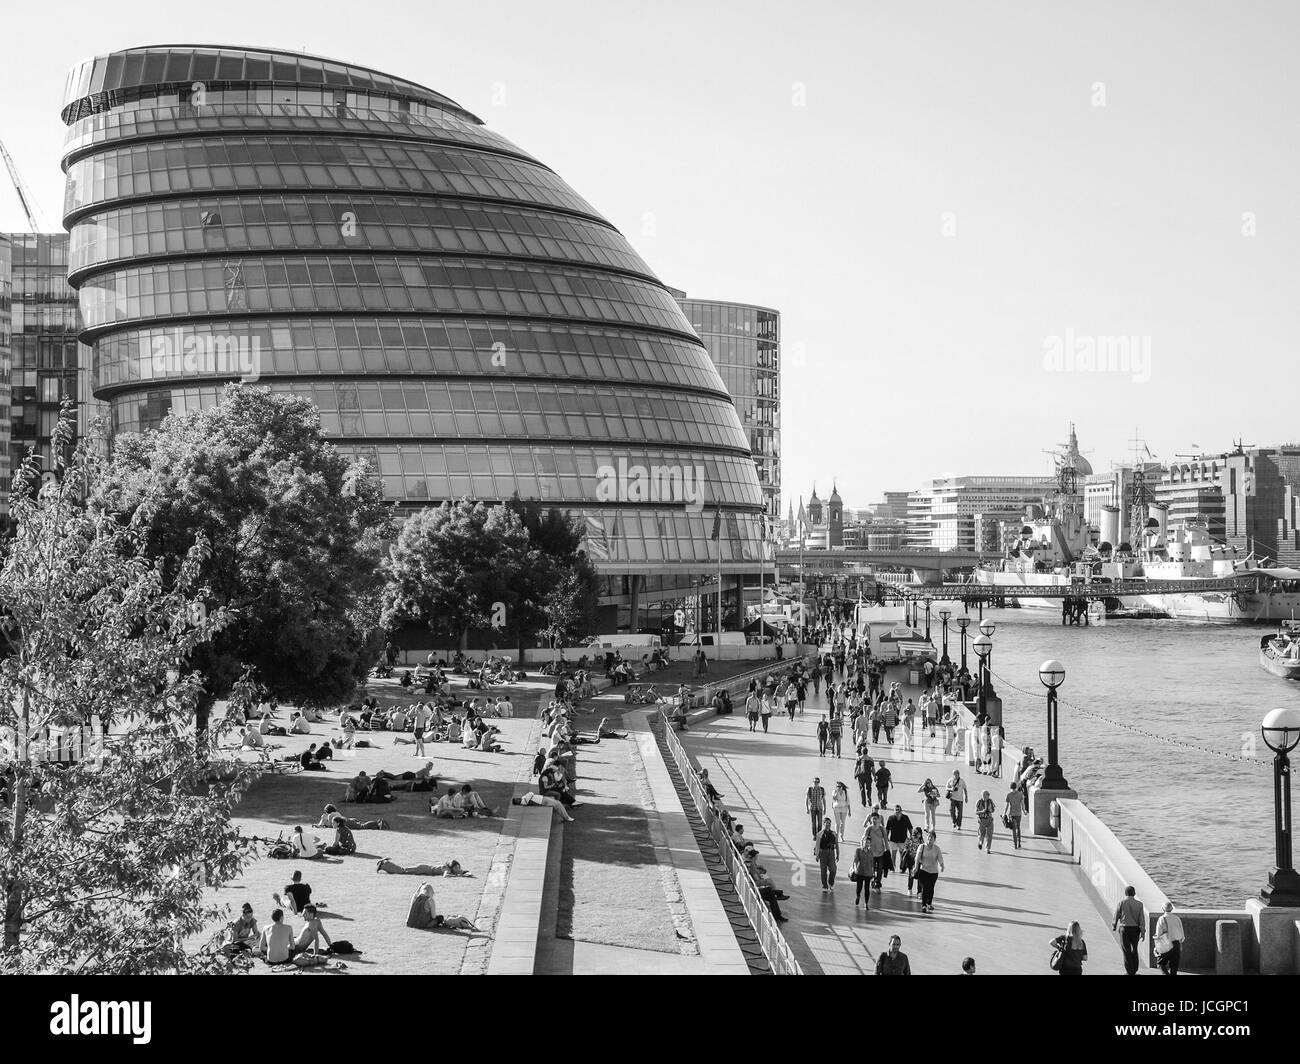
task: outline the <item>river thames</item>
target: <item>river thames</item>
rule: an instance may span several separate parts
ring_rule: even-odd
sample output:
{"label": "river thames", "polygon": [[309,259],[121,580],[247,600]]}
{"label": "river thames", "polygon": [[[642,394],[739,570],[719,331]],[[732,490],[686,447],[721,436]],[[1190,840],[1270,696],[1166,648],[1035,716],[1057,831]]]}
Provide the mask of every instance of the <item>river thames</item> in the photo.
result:
{"label": "river thames", "polygon": [[[1057,657],[1067,669],[1061,692],[1060,749],[1064,774],[1081,799],[1105,821],[1175,904],[1187,908],[1238,907],[1264,885],[1274,857],[1272,756],[1259,737],[1259,723],[1268,709],[1300,703],[1300,685],[1271,676],[1258,666],[1258,644],[1267,627],[1146,620],[1114,620],[1088,628],[1061,626],[1058,613],[1032,610],[985,611],[997,623],[993,654],[994,685],[1004,702],[1004,722],[1008,741],[1046,755],[1046,697],[1036,673],[1043,660]],[[1163,742],[1084,715],[1072,706],[1098,713],[1154,734],[1232,754],[1250,753],[1270,764],[1235,761]],[[950,636],[950,654],[956,659],[959,649],[955,631]],[[931,620],[935,646],[941,642],[938,621]]]}

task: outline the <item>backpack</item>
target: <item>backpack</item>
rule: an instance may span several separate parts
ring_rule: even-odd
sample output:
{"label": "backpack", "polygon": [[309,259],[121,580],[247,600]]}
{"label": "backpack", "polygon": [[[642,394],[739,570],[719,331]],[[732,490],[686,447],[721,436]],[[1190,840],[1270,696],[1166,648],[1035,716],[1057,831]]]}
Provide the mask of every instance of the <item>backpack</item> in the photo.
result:
{"label": "backpack", "polygon": [[268,852],[268,857],[279,859],[292,859],[295,855],[295,851],[293,847],[290,843],[282,841],[278,841],[273,844]]}
{"label": "backpack", "polygon": [[335,954],[359,954],[360,951],[356,950],[352,943],[347,940],[337,939],[332,941],[330,948],[330,953]]}

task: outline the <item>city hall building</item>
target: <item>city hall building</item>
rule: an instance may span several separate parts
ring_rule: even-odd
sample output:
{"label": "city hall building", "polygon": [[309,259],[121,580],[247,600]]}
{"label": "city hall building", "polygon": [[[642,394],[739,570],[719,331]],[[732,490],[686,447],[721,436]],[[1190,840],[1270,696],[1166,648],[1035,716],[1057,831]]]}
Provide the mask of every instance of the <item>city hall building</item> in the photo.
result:
{"label": "city hall building", "polygon": [[553,171],[446,97],[418,84],[356,65],[254,48],[161,46],[127,50],[87,60],[70,73],[62,116],[68,131],[64,158],[70,282],[80,295],[83,341],[92,351],[94,395],[108,404],[114,434],[155,428],[167,414],[216,403],[224,382],[242,379],[311,398],[320,411],[326,434],[341,450],[369,459],[396,505],[405,509],[466,496],[482,500],[537,499],[580,516],[619,623],[644,626],[658,616],[651,603],[678,608],[721,559],[728,586],[762,565],[764,501],[745,429],[710,355],[674,297],[621,235]]}

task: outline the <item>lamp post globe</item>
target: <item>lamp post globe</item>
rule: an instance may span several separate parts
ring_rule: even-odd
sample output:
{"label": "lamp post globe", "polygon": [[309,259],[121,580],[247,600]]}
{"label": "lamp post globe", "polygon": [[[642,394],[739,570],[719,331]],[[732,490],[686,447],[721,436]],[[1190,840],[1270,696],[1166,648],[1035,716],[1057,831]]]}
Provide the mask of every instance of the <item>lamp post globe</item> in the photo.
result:
{"label": "lamp post globe", "polygon": [[980,621],[978,627],[982,634],[987,637],[992,637],[996,629],[996,623],[991,619],[985,619]]}
{"label": "lamp post globe", "polygon": [[982,661],[990,652],[992,648],[992,640],[986,635],[982,635],[973,641],[972,647]]}
{"label": "lamp post globe", "polygon": [[1040,665],[1039,674],[1040,680],[1047,689],[1048,723],[1048,755],[1041,787],[1046,790],[1063,790],[1068,788],[1068,784],[1064,777],[1059,761],[1058,736],[1058,701],[1057,690],[1065,678],[1065,668],[1058,660],[1050,659]]}
{"label": "lamp post globe", "polygon": [[1300,907],[1300,876],[1293,867],[1291,812],[1291,769],[1289,755],[1300,742],[1300,707],[1272,709],[1264,718],[1260,729],[1265,744],[1274,752],[1275,816],[1275,867],[1260,895],[1265,905],[1277,907]]}

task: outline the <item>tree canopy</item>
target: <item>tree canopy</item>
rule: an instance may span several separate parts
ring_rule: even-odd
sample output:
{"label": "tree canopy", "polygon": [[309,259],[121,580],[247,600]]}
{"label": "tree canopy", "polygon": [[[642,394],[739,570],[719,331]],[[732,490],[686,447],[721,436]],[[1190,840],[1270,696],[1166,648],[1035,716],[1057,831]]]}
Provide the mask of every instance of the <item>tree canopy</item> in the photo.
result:
{"label": "tree canopy", "polygon": [[209,545],[199,573],[211,593],[208,605],[232,610],[233,621],[196,649],[190,665],[201,674],[208,701],[225,696],[245,666],[252,666],[272,696],[289,701],[342,702],[378,658],[382,539],[391,532],[390,513],[374,471],[343,456],[323,438],[318,412],[307,398],[232,383],[216,406],[167,418],[156,432],[118,436],[108,474],[96,488],[95,503],[140,523],[149,557],[159,559],[168,578],[174,577],[195,538],[201,536]]}

